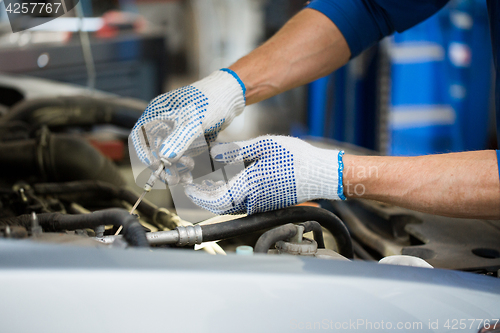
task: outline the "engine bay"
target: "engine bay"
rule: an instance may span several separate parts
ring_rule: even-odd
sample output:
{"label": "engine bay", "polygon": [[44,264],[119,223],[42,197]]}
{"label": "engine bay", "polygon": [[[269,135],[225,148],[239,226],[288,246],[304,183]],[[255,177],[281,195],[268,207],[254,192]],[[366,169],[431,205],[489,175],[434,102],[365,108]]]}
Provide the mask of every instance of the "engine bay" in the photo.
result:
{"label": "engine bay", "polygon": [[[37,79],[8,76],[1,76],[0,81],[0,154],[2,175],[0,179],[0,238],[74,246],[105,248],[151,247],[161,251],[179,248],[186,250],[203,250],[212,254],[247,254],[290,255],[314,257],[320,259],[375,261],[394,255],[404,255],[420,258],[436,268],[464,271],[498,277],[500,266],[500,221],[459,219],[430,215],[362,199],[334,202],[325,200],[249,216],[232,216],[216,217],[193,223],[180,218],[171,202],[164,205],[145,200],[140,203],[134,215],[127,213],[139,197],[140,190],[131,179],[127,143],[127,135],[146,106],[146,102],[99,93],[88,94],[84,89]],[[312,144],[338,148],[339,143],[310,140]],[[361,152],[357,147],[341,147],[352,153]]]}

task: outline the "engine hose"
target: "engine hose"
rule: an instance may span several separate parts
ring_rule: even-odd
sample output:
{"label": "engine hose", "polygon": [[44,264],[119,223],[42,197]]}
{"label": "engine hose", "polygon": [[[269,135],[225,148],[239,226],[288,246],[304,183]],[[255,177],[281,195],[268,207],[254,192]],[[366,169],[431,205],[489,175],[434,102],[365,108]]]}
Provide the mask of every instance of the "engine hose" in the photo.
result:
{"label": "engine hose", "polygon": [[300,224],[304,226],[304,232],[308,232],[312,231],[313,233],[314,240],[317,242],[318,248],[325,248],[323,233],[321,226],[318,222],[314,221],[308,221]]}
{"label": "engine hose", "polygon": [[[83,194],[87,194],[95,198],[107,197],[108,198],[117,198],[125,201],[132,205],[137,201],[139,195],[129,189],[101,181],[74,181],[76,182],[54,183],[43,183],[33,184],[34,192],[40,195],[51,195],[78,196],[74,198],[69,198],[70,201],[75,201]],[[170,229],[177,228],[179,217],[165,209],[161,209],[146,200],[142,200],[137,209],[150,219],[154,225],[161,228],[166,227]]]}
{"label": "engine hose", "polygon": [[59,134],[53,134],[47,131],[43,131],[38,139],[32,139],[16,141],[0,142],[0,172],[12,179],[16,177],[25,177],[29,175],[37,175],[46,181],[96,180],[103,180],[118,186],[126,184],[114,163],[83,139],[75,136]]}
{"label": "engine hose", "polygon": [[[277,242],[281,240],[286,240],[291,238],[295,236],[297,231],[297,227],[293,224],[290,223],[270,230],[261,235],[256,243],[254,248],[254,252],[259,253],[265,253]],[[321,226],[318,222],[314,221],[309,221],[304,223],[298,224],[304,227],[304,233],[308,232],[313,231],[314,238],[319,248],[325,248],[324,243],[323,235],[322,231]]]}
{"label": "engine hose", "polygon": [[21,121],[13,121],[8,123],[0,123],[0,141],[19,140],[25,140],[30,138],[29,134],[32,129],[31,129],[29,125]]}
{"label": "engine hose", "polygon": [[270,228],[288,223],[295,223],[307,221],[316,221],[322,226],[326,228],[334,237],[340,254],[349,259],[353,259],[353,251],[351,239],[349,232],[343,222],[334,214],[326,210],[321,208],[302,206],[295,206],[278,210],[251,215],[238,219],[225,222],[201,226],[203,238],[203,242],[213,241],[230,238],[257,231]]}
{"label": "engine hose", "polygon": [[14,105],[6,115],[0,118],[0,124],[17,120],[25,122],[35,126],[46,125],[50,127],[55,126],[76,126],[100,124],[112,124],[127,128],[132,128],[147,106],[146,102],[133,99],[110,97],[99,97],[76,95],[78,96],[64,96],[45,98],[41,98],[22,101]]}
{"label": "engine hose", "polygon": [[[123,226],[124,237],[131,246],[144,247],[150,247],[146,237],[146,233],[136,216],[130,214],[124,209],[113,208],[94,212],[89,214],[77,214],[73,215],[57,213],[43,213],[37,215],[38,222],[42,228],[46,231],[52,232],[66,230],[72,230],[90,228],[94,228],[101,225],[106,225]],[[0,225],[15,225],[22,226],[26,228],[30,228],[32,223],[32,219],[31,215],[28,214],[19,216],[0,219]]]}
{"label": "engine hose", "polygon": [[271,247],[277,242],[281,240],[285,240],[290,238],[296,235],[297,229],[295,225],[291,223],[283,225],[267,231],[261,235],[255,245],[254,250],[255,253],[267,253],[270,247]]}

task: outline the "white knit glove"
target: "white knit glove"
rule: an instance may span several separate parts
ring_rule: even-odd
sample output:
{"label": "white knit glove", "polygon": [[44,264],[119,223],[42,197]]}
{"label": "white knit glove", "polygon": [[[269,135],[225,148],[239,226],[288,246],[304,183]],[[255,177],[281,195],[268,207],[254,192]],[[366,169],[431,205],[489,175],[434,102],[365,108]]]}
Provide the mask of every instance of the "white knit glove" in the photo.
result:
{"label": "white knit glove", "polygon": [[238,115],[242,112],[245,105],[245,86],[233,70],[222,69],[201,80],[189,85],[159,96],[152,100],[133,128],[131,134],[131,139],[140,160],[155,171],[161,158],[165,158],[171,162],[177,162],[183,155],[193,156],[198,153],[201,146],[207,147],[204,139],[210,142],[215,140],[219,132],[223,129]]}
{"label": "white knit glove", "polygon": [[215,146],[211,149],[211,155],[216,161],[231,163],[244,161],[252,163],[226,184],[222,181],[214,183],[205,181],[201,184],[188,184],[185,189],[186,195],[197,205],[217,214],[234,214],[245,213],[250,214],[278,209],[315,199],[325,199],[344,200],[342,179],[343,169],[342,157],[344,152],[336,150],[329,150],[317,148],[297,138],[281,136],[262,136],[255,139],[240,142],[220,144]]}

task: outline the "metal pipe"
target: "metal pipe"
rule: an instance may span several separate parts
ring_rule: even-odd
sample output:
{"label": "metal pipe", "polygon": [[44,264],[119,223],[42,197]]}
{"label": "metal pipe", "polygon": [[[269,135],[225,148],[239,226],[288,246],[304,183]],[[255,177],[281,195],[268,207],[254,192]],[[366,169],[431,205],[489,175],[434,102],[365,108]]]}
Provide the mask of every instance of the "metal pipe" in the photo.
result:
{"label": "metal pipe", "polygon": [[[157,245],[176,244],[179,240],[179,232],[176,230],[166,231],[154,232],[146,233],[146,237],[150,245]],[[96,237],[95,239],[103,243],[107,244],[111,244],[117,239],[123,238],[123,235],[113,235],[109,236]]]}
{"label": "metal pipe", "polygon": [[[189,246],[202,243],[202,233],[201,226],[197,225],[192,226],[180,226],[173,230],[146,233],[146,237],[150,245],[161,245],[174,244],[178,246]],[[95,239],[101,242],[106,244],[110,244],[114,242],[116,238],[121,238],[121,235],[114,235],[110,236],[96,237]]]}
{"label": "metal pipe", "polygon": [[179,234],[178,230],[168,230],[170,231],[165,231],[153,232],[147,233],[146,236],[150,245],[157,245],[176,244],[179,240]]}

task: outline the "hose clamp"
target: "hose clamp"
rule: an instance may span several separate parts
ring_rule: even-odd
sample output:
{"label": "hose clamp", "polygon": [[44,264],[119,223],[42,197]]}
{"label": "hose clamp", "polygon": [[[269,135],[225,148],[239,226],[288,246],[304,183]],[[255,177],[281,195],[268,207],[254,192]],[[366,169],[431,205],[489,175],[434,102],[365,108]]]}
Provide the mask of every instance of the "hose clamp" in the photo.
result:
{"label": "hose clamp", "polygon": [[177,246],[189,246],[202,243],[202,231],[201,226],[197,225],[192,225],[188,226],[180,226],[176,228],[179,234],[179,239],[177,243]]}

